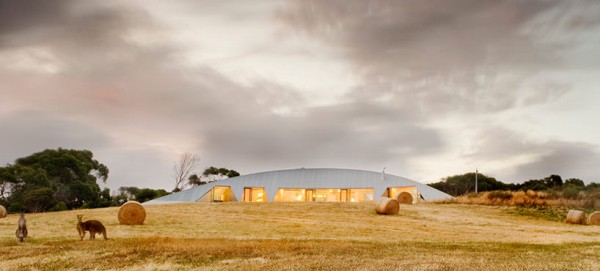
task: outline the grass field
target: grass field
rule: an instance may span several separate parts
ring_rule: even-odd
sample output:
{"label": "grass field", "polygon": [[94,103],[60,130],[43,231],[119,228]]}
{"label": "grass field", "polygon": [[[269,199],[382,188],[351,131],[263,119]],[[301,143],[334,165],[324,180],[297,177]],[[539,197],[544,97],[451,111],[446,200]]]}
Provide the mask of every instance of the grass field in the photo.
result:
{"label": "grass field", "polygon": [[[167,205],[146,206],[147,216],[144,226],[119,225],[117,218],[118,208],[93,209],[26,215],[30,238],[24,243],[17,242],[14,234],[19,216],[13,214],[0,220],[0,270],[282,270],[286,269],[303,270],[600,270],[600,227],[594,226],[571,225],[546,219],[543,215],[523,215],[512,207],[447,204],[426,204],[402,206],[399,216],[376,216],[372,204],[332,203],[195,203]],[[75,226],[76,214],[84,214],[84,220],[96,219],[105,223],[110,241],[100,239],[80,241]]]}

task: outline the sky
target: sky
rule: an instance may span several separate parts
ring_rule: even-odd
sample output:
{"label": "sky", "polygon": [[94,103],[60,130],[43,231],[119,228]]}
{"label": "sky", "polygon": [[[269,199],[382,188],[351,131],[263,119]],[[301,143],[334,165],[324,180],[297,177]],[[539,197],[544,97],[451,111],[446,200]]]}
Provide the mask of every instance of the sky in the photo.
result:
{"label": "sky", "polygon": [[198,172],[209,166],[232,168],[243,174],[288,168],[347,168],[380,171],[425,183],[436,182],[446,177],[476,171],[511,184],[553,175],[600,183],[600,1],[521,0],[421,0],[241,1],[217,0],[197,1],[121,0],[91,1],[63,0],[50,1],[0,0],[0,164],[4,165],[44,149],[87,149],[111,171],[105,186],[114,191],[123,185],[172,190],[175,184],[174,166],[184,152],[199,156]]}

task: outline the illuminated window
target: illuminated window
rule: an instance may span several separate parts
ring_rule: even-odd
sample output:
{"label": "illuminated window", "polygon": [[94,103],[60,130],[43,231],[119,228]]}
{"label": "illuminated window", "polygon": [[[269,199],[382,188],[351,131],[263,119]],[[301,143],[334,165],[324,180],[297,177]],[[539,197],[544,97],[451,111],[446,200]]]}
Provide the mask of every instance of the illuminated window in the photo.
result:
{"label": "illuminated window", "polygon": [[312,201],[319,202],[339,202],[341,197],[341,190],[339,189],[314,189],[312,195]]}
{"label": "illuminated window", "polygon": [[279,189],[274,201],[299,202],[299,201],[320,202],[356,202],[373,201],[374,189],[337,189],[333,188],[321,189],[289,189]]}
{"label": "illuminated window", "polygon": [[232,193],[230,187],[216,186],[214,186],[212,190],[212,202],[225,202],[230,200],[231,198]]}
{"label": "illuminated window", "polygon": [[264,188],[245,188],[244,191],[244,202],[266,202],[267,200],[266,194]]}
{"label": "illuminated window", "polygon": [[306,201],[306,190],[304,189],[279,189],[279,190],[276,196],[275,201],[293,202]]}
{"label": "illuminated window", "polygon": [[348,196],[348,201],[351,202],[356,202],[373,201],[374,190],[372,189],[349,189]]}

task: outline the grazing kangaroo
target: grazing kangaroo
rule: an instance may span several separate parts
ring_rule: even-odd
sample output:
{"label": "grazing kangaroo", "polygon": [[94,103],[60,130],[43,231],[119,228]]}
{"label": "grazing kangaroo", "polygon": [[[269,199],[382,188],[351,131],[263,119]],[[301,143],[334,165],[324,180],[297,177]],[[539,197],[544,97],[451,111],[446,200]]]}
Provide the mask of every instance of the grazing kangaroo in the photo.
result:
{"label": "grazing kangaroo", "polygon": [[90,220],[83,222],[82,223],[82,219],[83,215],[77,215],[78,225],[77,223],[77,228],[81,241],[84,237],[87,230],[88,231],[90,232],[90,239],[95,239],[95,234],[98,233],[102,233],[105,240],[108,240],[106,233],[106,230],[104,226],[100,221],[94,220]]}
{"label": "grazing kangaroo", "polygon": [[25,241],[26,238],[28,234],[28,231],[26,225],[26,220],[22,211],[20,214],[20,217],[18,223],[18,227],[16,231],[16,236],[21,242]]}

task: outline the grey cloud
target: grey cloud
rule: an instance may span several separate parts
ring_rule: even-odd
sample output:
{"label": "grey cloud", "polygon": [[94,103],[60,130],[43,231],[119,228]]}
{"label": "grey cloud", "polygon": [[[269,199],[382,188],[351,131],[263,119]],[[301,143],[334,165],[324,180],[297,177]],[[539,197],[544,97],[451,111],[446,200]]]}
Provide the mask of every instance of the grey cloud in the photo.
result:
{"label": "grey cloud", "polygon": [[398,122],[388,122],[373,116],[358,116],[362,111],[356,109],[351,105],[307,109],[305,115],[285,118],[269,115],[244,123],[239,123],[229,129],[209,129],[204,135],[208,137],[211,144],[206,147],[209,152],[223,160],[229,156],[250,163],[261,164],[277,163],[281,160],[286,161],[287,165],[303,165],[320,162],[329,164],[351,161],[365,165],[378,164],[394,161],[405,164],[407,158],[438,151],[441,147],[439,136],[435,130],[423,128],[413,124]]}
{"label": "grey cloud", "polygon": [[35,111],[22,111],[1,116],[0,121],[1,133],[0,148],[2,151],[0,154],[0,161],[7,163],[11,163],[18,158],[49,148],[66,148],[87,149],[94,150],[104,148],[111,144],[111,139],[106,133],[87,123],[72,121],[51,115],[47,112]]}
{"label": "grey cloud", "polygon": [[569,178],[578,178],[583,180],[587,183],[592,182],[599,182],[598,175],[593,172],[600,163],[600,153],[597,152],[597,146],[591,144],[572,142],[552,141],[540,146],[547,150],[538,159],[529,163],[518,166],[513,176],[530,176],[530,179],[537,179],[549,176],[551,174],[561,175],[564,179]]}
{"label": "grey cloud", "polygon": [[2,0],[0,3],[0,48],[11,44],[15,45],[19,43],[17,37],[21,37],[23,41],[27,40],[22,33],[35,33],[39,36],[49,36],[44,32],[48,29],[53,29],[58,24],[63,24],[67,22],[64,19],[68,14],[67,6],[73,1],[64,1],[60,0],[54,1],[36,1],[32,0],[14,1]]}
{"label": "grey cloud", "polygon": [[118,34],[128,30],[126,27],[134,26],[136,21],[148,22],[141,13],[129,8],[125,4],[117,7],[103,6],[97,3],[67,0],[47,1],[38,1],[25,0],[21,1],[0,1],[0,47],[11,46],[43,45],[47,46],[56,44],[67,45],[74,45],[71,41],[78,41],[75,43],[92,47],[105,46],[118,40]]}
{"label": "grey cloud", "polygon": [[[354,92],[363,92],[374,84],[389,84],[381,93],[403,100],[409,100],[428,114],[469,111],[472,107],[482,112],[495,112],[512,108],[520,104],[520,96],[539,92],[544,98],[556,97],[558,92],[545,88],[523,88],[524,84],[542,71],[564,68],[563,57],[568,51],[573,39],[549,39],[548,36],[557,37],[556,33],[550,33],[548,29],[559,29],[565,33],[599,24],[597,20],[579,18],[586,8],[599,6],[589,1],[579,1],[574,4],[561,1],[493,1],[461,0],[457,1],[293,1],[276,12],[278,18],[292,29],[304,32],[308,37],[315,38],[340,50],[365,80],[364,86],[359,86]],[[543,103],[549,100],[535,100],[531,97],[524,105]]]}
{"label": "grey cloud", "polygon": [[[557,174],[565,178],[580,178],[587,182],[598,181],[594,170],[600,162],[600,153],[597,145],[587,143],[556,140],[541,142],[530,139],[525,135],[500,127],[487,127],[479,130],[475,137],[474,148],[476,152],[463,154],[464,158],[473,163],[485,164],[490,165],[498,162],[509,165],[511,167],[498,168],[489,173],[502,181],[511,182],[519,182],[546,177],[552,174]],[[510,162],[521,161],[516,165],[510,165]]]}
{"label": "grey cloud", "polygon": [[[333,166],[378,169],[393,162],[400,168],[412,157],[435,154],[445,149],[441,132],[427,125],[432,116],[454,111],[468,112],[473,109],[498,111],[518,105],[515,94],[519,88],[518,81],[530,75],[540,63],[554,63],[555,57],[540,54],[529,38],[515,35],[529,19],[555,6],[554,2],[535,3],[508,2],[485,4],[478,1],[436,2],[437,8],[418,2],[382,1],[363,6],[363,2],[312,2],[315,9],[298,1],[295,12],[283,11],[279,16],[292,26],[343,50],[347,58],[363,76],[364,81],[338,104],[318,107],[308,107],[300,91],[288,85],[262,80],[240,84],[208,66],[192,68],[182,67],[175,56],[183,49],[168,41],[157,44],[139,45],[127,39],[128,31],[145,30],[160,36],[161,26],[144,12],[108,6],[91,7],[91,2],[64,2],[57,4],[47,17],[16,24],[0,33],[0,42],[11,36],[12,47],[45,44],[66,66],[60,73],[28,79],[28,74],[20,73],[18,81],[13,73],[0,73],[0,81],[11,83],[0,87],[3,100],[36,108],[52,116],[34,115],[21,122],[11,122],[8,127],[13,127],[4,139],[26,134],[47,135],[29,146],[14,147],[11,152],[33,152],[54,146],[91,148],[112,171],[108,184],[131,185],[169,188],[173,150],[169,147],[138,146],[134,149],[114,150],[122,147],[112,141],[116,131],[133,129],[140,134],[125,135],[143,142],[149,136],[155,141],[178,136],[195,138],[197,147],[186,151],[199,153],[205,165],[228,166],[242,171],[303,166]],[[497,155],[494,159],[509,159],[523,150],[539,154],[544,147],[530,143],[517,144],[522,135],[512,135],[510,142],[499,144],[498,138],[485,139],[481,148]],[[566,87],[548,84],[547,91],[532,94],[521,102],[528,104],[552,100],[564,93]],[[500,76],[497,71],[517,64],[526,68]],[[533,174],[536,163],[518,168],[524,173]],[[567,144],[550,146],[560,153],[567,153]],[[486,5],[499,5],[499,12]]]}
{"label": "grey cloud", "polygon": [[152,148],[128,149],[117,149],[105,148],[94,152],[94,158],[107,166],[110,171],[106,184],[113,192],[118,190],[119,187],[128,186],[133,186],[143,188],[165,189],[169,191],[174,188],[174,183],[172,173],[172,169],[174,162],[164,157],[169,157],[169,153]]}

